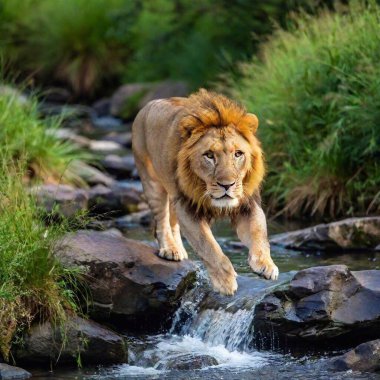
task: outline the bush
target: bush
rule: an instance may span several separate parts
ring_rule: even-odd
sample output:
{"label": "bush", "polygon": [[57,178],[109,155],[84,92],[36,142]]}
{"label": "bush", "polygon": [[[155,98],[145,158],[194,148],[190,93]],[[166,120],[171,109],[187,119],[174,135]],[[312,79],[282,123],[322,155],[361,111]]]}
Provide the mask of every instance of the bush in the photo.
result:
{"label": "bush", "polygon": [[[3,55],[21,71],[31,73],[44,82],[68,84],[77,95],[89,95],[106,80],[112,80],[120,71],[129,51],[124,35],[119,35],[117,31],[118,20],[116,10],[121,11],[123,0],[37,0],[4,0],[3,8],[0,12],[0,18],[3,22],[2,29]],[[128,18],[124,18],[123,22],[129,22]]]}
{"label": "bush", "polygon": [[110,83],[114,84],[118,81],[154,81],[166,79],[178,79],[187,81],[194,88],[214,80],[224,69],[234,69],[237,60],[247,59],[256,50],[258,37],[272,32],[273,22],[284,23],[287,12],[298,7],[310,8],[319,0],[271,0],[254,3],[250,0],[158,0],[152,1],[124,0],[1,0],[0,5],[0,46],[9,68],[16,68],[29,78],[36,78],[44,84],[68,84],[77,95],[92,96],[97,89],[105,89]]}
{"label": "bush", "polygon": [[292,31],[278,30],[272,38],[261,47],[260,59],[255,59],[243,67],[243,79],[232,84],[232,93],[246,104],[250,110],[257,113],[261,122],[260,131],[267,157],[269,172],[265,188],[270,208],[291,215],[351,215],[380,211],[380,65],[380,9],[374,2],[367,6],[353,1],[347,8],[334,13],[323,11],[315,19],[305,15],[298,17]]}
{"label": "bush", "polygon": [[251,0],[179,0],[174,2],[169,0],[157,0],[153,2],[143,2],[134,26],[131,31],[132,35],[131,43],[134,54],[126,67],[124,78],[128,81],[137,79],[145,81],[159,80],[165,78],[187,80],[193,88],[203,86],[208,82],[214,81],[219,74],[226,70],[234,70],[237,60],[247,60],[256,49],[259,38],[272,32],[274,22],[284,24],[287,12],[301,6],[305,8],[312,9],[317,2],[313,0],[270,0],[253,4]]}

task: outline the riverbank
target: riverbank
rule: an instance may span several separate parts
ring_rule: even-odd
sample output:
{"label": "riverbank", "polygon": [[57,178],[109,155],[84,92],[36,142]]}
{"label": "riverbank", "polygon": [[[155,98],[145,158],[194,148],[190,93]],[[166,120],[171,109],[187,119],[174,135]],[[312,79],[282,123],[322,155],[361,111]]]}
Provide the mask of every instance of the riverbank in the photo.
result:
{"label": "riverbank", "polygon": [[[297,226],[269,223],[273,257],[282,274],[278,283],[257,279],[246,263],[246,252],[229,225],[222,222],[214,226],[217,239],[239,273],[239,291],[234,298],[222,297],[211,291],[199,260],[188,246],[192,262],[173,263],[157,258],[151,226],[151,215],[145,202],[131,151],[130,122],[115,114],[115,98],[120,110],[125,108],[122,104],[130,99],[131,87],[125,86],[97,107],[69,106],[46,101],[39,106],[43,115],[66,114],[60,127],[47,132],[59,144],[65,144],[79,150],[91,152],[93,159],[90,163],[71,162],[70,166],[82,180],[69,183],[53,181],[37,184],[29,180],[20,187],[35,200],[39,220],[43,229],[36,236],[40,236],[53,226],[59,226],[64,221],[73,227],[70,232],[62,228],[46,251],[49,256],[53,252],[56,267],[79,275],[77,285],[65,289],[74,301],[64,308],[65,318],[58,320],[37,318],[22,330],[17,343],[12,346],[12,358],[39,378],[47,377],[47,369],[52,368],[55,375],[88,379],[124,376],[131,378],[174,378],[190,376],[197,378],[212,378],[216,376],[249,376],[254,373],[270,377],[275,369],[285,378],[291,373],[307,378],[314,373],[340,378],[328,365],[332,355],[366,341],[368,333],[362,340],[345,338],[347,345],[320,349],[316,343],[300,341],[291,342],[287,328],[293,320],[285,312],[284,300],[289,298],[286,288],[302,274],[305,268],[344,263],[350,268],[339,270],[351,278],[351,273],[371,269],[378,274],[379,244],[379,218],[362,218],[322,225],[288,233]],[[184,88],[176,84],[165,83],[160,86],[154,85],[140,100],[141,104],[151,98],[169,94],[180,95]],[[377,302],[365,296],[377,297],[376,282],[371,285],[352,279],[357,289],[364,288],[361,310]],[[326,276],[322,275],[316,279],[315,289],[327,289],[327,297],[316,290],[317,304],[325,304],[330,295]],[[308,335],[311,319],[299,323],[300,336]],[[376,330],[378,315],[376,309],[370,320],[371,338]],[[283,318],[278,326],[273,324],[273,314],[279,313],[281,309]],[[334,281],[334,289],[348,294],[343,283]],[[294,311],[305,299],[292,299]],[[311,356],[299,358],[300,346]],[[86,223],[78,223],[78,215],[85,215]],[[318,309],[310,309],[310,315],[322,315]],[[306,282],[313,281],[312,274],[306,274]],[[106,355],[102,354],[102,347],[108,347]],[[93,367],[94,363],[103,365],[102,369]],[[135,114],[141,105],[129,112]],[[350,328],[355,332],[357,328],[354,323]],[[80,365],[83,369],[68,369]]]}

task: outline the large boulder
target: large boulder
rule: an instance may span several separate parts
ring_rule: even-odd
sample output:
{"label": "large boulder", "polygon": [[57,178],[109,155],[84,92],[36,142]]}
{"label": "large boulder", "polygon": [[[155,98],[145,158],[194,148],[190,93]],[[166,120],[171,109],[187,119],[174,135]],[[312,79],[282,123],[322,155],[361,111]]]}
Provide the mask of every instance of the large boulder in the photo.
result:
{"label": "large boulder", "polygon": [[159,83],[145,83],[127,84],[120,87],[114,94],[111,99],[111,105],[110,110],[112,115],[126,119],[132,119],[138,112],[142,108],[150,101],[156,99],[167,98],[175,96],[187,96],[189,92],[187,84],[183,82],[166,81]]}
{"label": "large boulder", "polygon": [[352,218],[327,224],[320,224],[313,227],[286,233],[275,235],[270,240],[271,244],[283,246],[290,249],[307,250],[343,250],[380,249],[380,216],[374,217]]}
{"label": "large boulder", "polygon": [[47,322],[40,325],[34,325],[29,331],[24,338],[22,346],[16,349],[14,353],[17,362],[36,365],[49,365],[66,364],[77,365],[78,363],[85,364],[106,364],[123,363],[127,362],[127,349],[125,340],[119,335],[95,322],[77,317],[73,317],[68,320],[64,326],[53,326]]}
{"label": "large boulder", "polygon": [[303,346],[309,349],[316,349],[320,347],[340,347],[351,346],[364,341],[370,337],[375,338],[380,337],[380,271],[375,270],[351,271],[344,265],[333,265],[309,268],[299,271],[289,283],[265,296],[256,306],[253,326],[262,346],[266,346],[275,339],[281,347]]}
{"label": "large boulder", "polygon": [[22,380],[30,378],[33,375],[27,371],[21,368],[9,365],[4,363],[0,363],[0,379],[3,380]]}
{"label": "large boulder", "polygon": [[133,330],[140,329],[146,331],[153,331],[167,325],[168,319],[177,306],[179,299],[187,287],[191,286],[195,278],[195,266],[188,260],[177,262],[167,261],[158,257],[154,249],[148,245],[106,232],[92,231],[87,230],[67,235],[59,246],[57,255],[65,265],[82,267],[87,275],[88,283],[91,295],[91,314],[94,319],[101,320],[108,320],[117,324],[121,323],[124,328]]}
{"label": "large boulder", "polygon": [[380,371],[380,339],[372,341],[360,344],[360,345],[344,354],[334,358],[330,362],[330,366],[333,370],[340,371],[347,371],[349,370],[367,372],[373,372]]}
{"label": "large boulder", "polygon": [[124,119],[132,119],[136,115],[138,111],[141,107],[141,103],[143,98],[154,85],[147,83],[137,83],[133,84],[127,84],[122,86],[118,88],[111,98],[110,109],[111,114],[115,116],[120,117]]}

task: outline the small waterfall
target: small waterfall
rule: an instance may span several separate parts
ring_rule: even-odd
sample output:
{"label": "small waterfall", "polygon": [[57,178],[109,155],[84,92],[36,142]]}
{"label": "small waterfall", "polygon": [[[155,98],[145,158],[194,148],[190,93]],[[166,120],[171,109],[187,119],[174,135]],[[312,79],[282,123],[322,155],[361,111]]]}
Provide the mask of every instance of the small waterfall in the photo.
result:
{"label": "small waterfall", "polygon": [[[234,297],[225,297],[212,292],[203,272],[196,283],[196,285],[182,300],[181,304],[175,315],[170,333],[182,336],[188,336],[201,339],[204,342],[212,346],[222,345],[230,351],[241,351],[248,352],[252,349],[254,338],[253,320],[255,307],[265,294],[279,284],[274,285],[270,282],[256,278],[242,277],[238,277],[239,289],[237,293]],[[275,337],[273,337],[273,348],[275,348]]]}
{"label": "small waterfall", "polygon": [[[222,345],[230,351],[239,351],[250,352],[254,338],[253,322],[255,309],[256,304],[270,291],[279,284],[256,278],[242,277],[238,277],[239,289],[234,297],[223,297],[211,291],[204,271],[199,271],[200,275],[197,280],[196,286],[183,298],[181,304],[174,317],[170,333],[182,336],[189,336],[201,339],[204,342],[212,346]],[[280,283],[288,280],[294,274],[290,271],[289,274],[284,274]],[[273,349],[276,346],[275,337],[273,337]]]}
{"label": "small waterfall", "polygon": [[252,277],[238,276],[239,289],[233,297],[223,296],[212,291],[204,271],[199,270],[196,285],[182,297],[180,306],[173,317],[171,329],[167,333],[135,340],[129,343],[129,355],[130,361],[127,371],[148,369],[160,372],[169,370],[178,365],[199,360],[215,360],[217,364],[206,364],[203,368],[212,368],[216,370],[226,370],[234,368],[241,370],[252,370],[268,365],[274,360],[279,360],[279,356],[272,352],[255,350],[257,338],[253,326],[255,307],[265,294],[283,282],[288,280],[291,276],[286,274],[281,275],[281,281],[276,283]]}
{"label": "small waterfall", "polygon": [[217,310],[203,310],[194,320],[192,326],[192,330],[189,335],[197,337],[213,346],[220,345],[225,346],[228,350],[233,351],[239,350],[242,351],[248,351],[248,346],[252,339],[252,338],[249,332],[253,317],[253,310],[240,310],[232,314],[222,309]]}

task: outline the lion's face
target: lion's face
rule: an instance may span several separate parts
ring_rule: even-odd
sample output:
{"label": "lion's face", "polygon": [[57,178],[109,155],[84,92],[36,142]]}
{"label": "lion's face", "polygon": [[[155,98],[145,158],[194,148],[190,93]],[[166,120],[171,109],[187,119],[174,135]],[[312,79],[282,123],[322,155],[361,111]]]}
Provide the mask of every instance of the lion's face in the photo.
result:
{"label": "lion's face", "polygon": [[193,171],[205,184],[205,191],[202,196],[209,199],[211,206],[219,208],[230,208],[238,206],[241,200],[244,196],[244,190],[243,181],[252,166],[252,146],[232,127],[225,127],[223,128],[212,128],[208,131],[203,136],[194,147],[190,160],[190,164]]}

